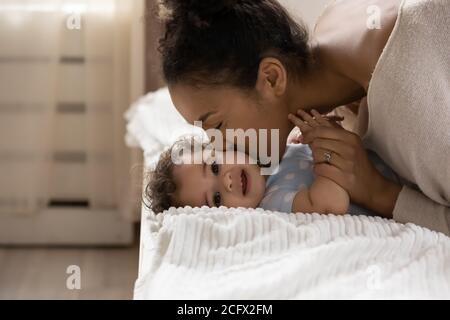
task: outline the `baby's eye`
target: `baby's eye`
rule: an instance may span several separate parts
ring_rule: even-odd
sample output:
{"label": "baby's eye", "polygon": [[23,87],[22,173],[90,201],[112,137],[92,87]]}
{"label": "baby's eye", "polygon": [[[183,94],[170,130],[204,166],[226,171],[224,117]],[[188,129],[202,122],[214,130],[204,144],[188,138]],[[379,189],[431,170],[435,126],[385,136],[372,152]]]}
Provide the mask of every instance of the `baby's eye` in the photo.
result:
{"label": "baby's eye", "polygon": [[214,161],[211,165],[211,169],[213,173],[213,174],[217,176],[219,173],[219,165]]}
{"label": "baby's eye", "polygon": [[214,204],[216,207],[220,207],[221,205],[221,196],[219,192],[216,192],[214,195],[213,200]]}

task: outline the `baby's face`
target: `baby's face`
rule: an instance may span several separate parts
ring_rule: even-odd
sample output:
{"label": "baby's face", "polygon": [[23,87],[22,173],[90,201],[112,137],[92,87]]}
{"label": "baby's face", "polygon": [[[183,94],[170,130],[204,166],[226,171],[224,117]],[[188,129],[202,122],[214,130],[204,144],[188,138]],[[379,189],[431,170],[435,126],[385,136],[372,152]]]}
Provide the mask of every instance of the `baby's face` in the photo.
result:
{"label": "baby's face", "polygon": [[265,190],[265,178],[260,173],[260,168],[254,164],[249,164],[249,157],[241,153],[234,152],[235,161],[239,156],[245,159],[245,164],[233,164],[225,163],[225,161],[219,161],[225,158],[225,153],[216,152],[215,157],[216,161],[211,164],[188,164],[176,165],[173,172],[175,181],[177,188],[175,195],[175,202],[177,206],[203,207],[201,206],[215,207],[223,206],[230,207],[235,207],[256,208],[262,200]]}

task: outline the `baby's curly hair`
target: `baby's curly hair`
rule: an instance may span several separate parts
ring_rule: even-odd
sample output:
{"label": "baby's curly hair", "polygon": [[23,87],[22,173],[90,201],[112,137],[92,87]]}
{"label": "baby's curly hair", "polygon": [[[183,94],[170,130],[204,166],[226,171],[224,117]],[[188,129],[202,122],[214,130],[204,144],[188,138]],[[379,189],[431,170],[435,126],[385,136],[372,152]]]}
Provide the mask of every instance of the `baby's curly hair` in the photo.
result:
{"label": "baby's curly hair", "polygon": [[172,156],[175,155],[181,156],[183,151],[194,152],[197,150],[204,150],[210,145],[197,136],[187,136],[181,138],[169,149],[161,154],[155,169],[148,174],[147,180],[148,182],[145,188],[143,198],[144,205],[156,214],[162,213],[164,211],[175,205],[174,195],[177,189],[176,183],[174,177],[173,172],[176,165],[173,160]]}
{"label": "baby's curly hair", "polygon": [[144,193],[144,205],[156,214],[158,214],[168,209],[173,206],[173,195],[176,190],[176,186],[173,175],[174,164],[171,157],[172,149],[170,149],[161,154],[161,155],[155,169],[148,174],[148,183],[145,188]]}

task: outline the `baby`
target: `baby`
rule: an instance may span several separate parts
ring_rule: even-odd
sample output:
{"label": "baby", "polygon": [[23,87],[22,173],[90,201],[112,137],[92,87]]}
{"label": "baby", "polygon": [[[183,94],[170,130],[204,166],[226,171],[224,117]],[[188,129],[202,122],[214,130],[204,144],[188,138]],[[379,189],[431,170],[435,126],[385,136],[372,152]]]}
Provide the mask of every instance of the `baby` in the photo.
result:
{"label": "baby", "polygon": [[[159,213],[171,207],[182,207],[186,206],[197,207],[207,206],[212,207],[234,207],[255,208],[259,207],[269,210],[289,213],[294,212],[330,214],[357,214],[372,215],[370,211],[350,203],[349,195],[344,189],[333,181],[323,177],[315,177],[313,171],[313,159],[311,150],[307,145],[297,144],[289,144],[278,168],[277,173],[271,176],[261,175],[261,168],[256,164],[252,164],[248,155],[233,150],[232,157],[235,161],[228,164],[225,152],[214,151],[211,156],[200,164],[192,164],[192,153],[183,158],[184,164],[175,164],[173,160],[173,149],[177,144],[162,154],[155,170],[151,173],[150,180],[145,191],[145,195],[150,201],[149,206],[155,213]],[[396,179],[396,175],[373,153],[368,153],[371,159],[382,174],[391,179]],[[236,161],[242,158],[246,161]]]}

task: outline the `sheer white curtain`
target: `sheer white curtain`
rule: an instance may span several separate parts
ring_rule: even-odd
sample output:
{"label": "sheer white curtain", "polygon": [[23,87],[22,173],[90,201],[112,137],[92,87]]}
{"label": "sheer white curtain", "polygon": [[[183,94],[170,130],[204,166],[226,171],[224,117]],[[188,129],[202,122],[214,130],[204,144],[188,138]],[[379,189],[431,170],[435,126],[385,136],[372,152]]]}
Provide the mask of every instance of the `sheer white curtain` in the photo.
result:
{"label": "sheer white curtain", "polygon": [[60,26],[63,18],[57,11],[49,9],[58,5],[58,1],[46,1],[45,6],[39,6],[42,1],[21,1],[1,0],[0,5],[0,213],[30,214],[46,204],[49,187],[49,174],[51,159],[51,131],[56,100],[57,76],[57,68],[59,57]]}
{"label": "sheer white curtain", "polygon": [[97,0],[88,2],[85,16],[86,48],[86,86],[88,118],[87,132],[88,140],[89,189],[93,207],[101,207],[118,205],[124,216],[133,219],[137,219],[137,195],[140,185],[131,180],[133,166],[138,163],[135,154],[124,145],[125,127],[125,120],[123,116],[130,103],[143,93],[143,18],[143,1],[115,0]]}
{"label": "sheer white curtain", "polygon": [[[143,93],[143,50],[142,46],[143,32],[143,0],[0,0],[0,213],[17,213],[32,214],[44,208],[55,193],[70,199],[71,193],[60,191],[65,187],[79,187],[75,197],[86,196],[91,208],[118,208],[128,218],[135,219],[136,198],[130,176],[134,155],[124,145],[125,125],[123,114],[131,102]],[[78,182],[63,178],[70,169],[56,169],[55,155],[64,143],[58,133],[58,111],[61,104],[62,91],[72,91],[72,103],[84,106],[83,120],[71,134],[81,141],[77,146],[85,154],[82,172],[86,172],[86,177],[80,177]],[[67,29],[72,27],[82,34],[81,41],[75,45],[79,56],[63,58],[62,47],[67,46],[69,34]],[[63,71],[61,65],[64,59],[70,63],[81,63],[80,72]],[[77,80],[68,84],[63,81],[62,76],[70,72],[78,74]],[[74,168],[71,175],[77,175]]]}

